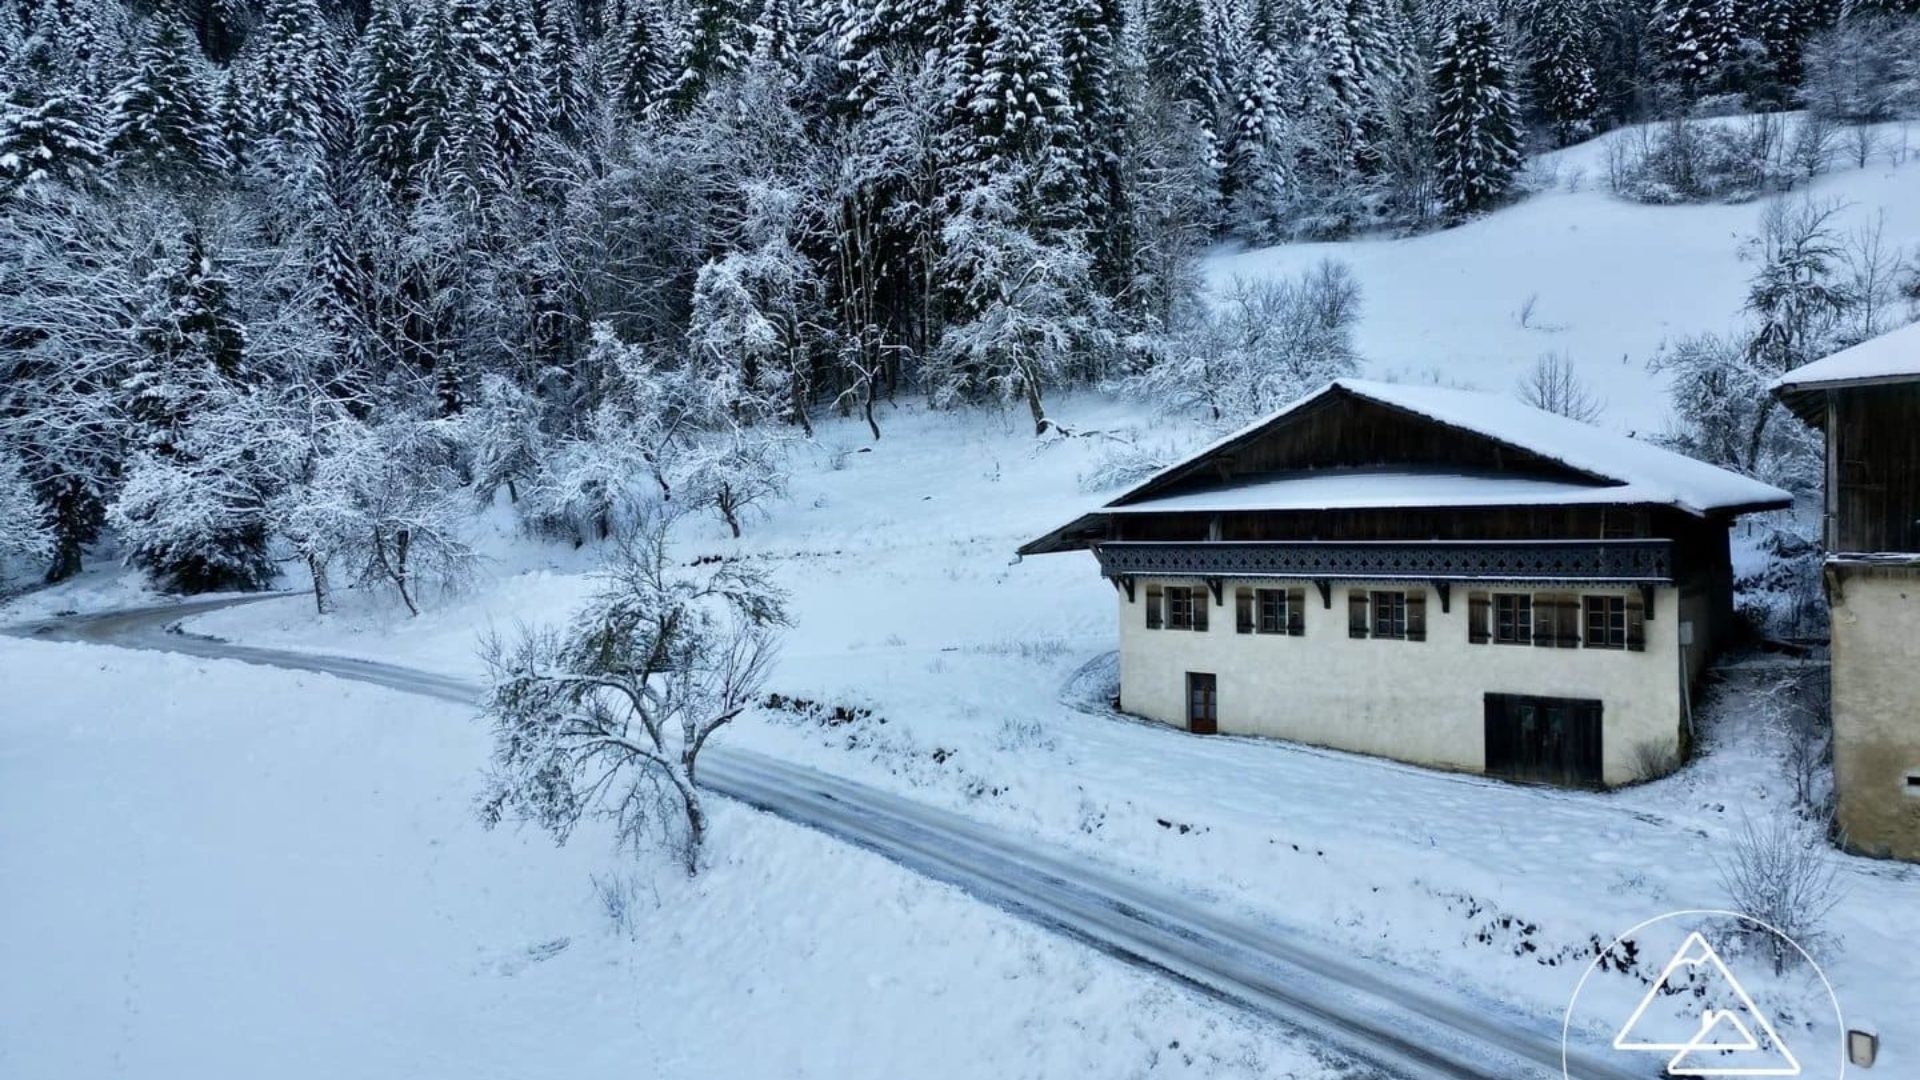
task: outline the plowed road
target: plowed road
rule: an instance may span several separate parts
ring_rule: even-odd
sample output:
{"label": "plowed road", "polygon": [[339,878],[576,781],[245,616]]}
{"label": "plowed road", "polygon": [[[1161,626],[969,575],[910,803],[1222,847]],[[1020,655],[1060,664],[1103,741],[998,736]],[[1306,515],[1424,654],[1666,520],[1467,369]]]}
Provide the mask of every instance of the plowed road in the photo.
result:
{"label": "plowed road", "polygon": [[[1550,1080],[1563,1076],[1559,1017],[1496,1016],[1396,981],[1390,971],[1342,955],[1332,948],[1214,910],[1163,884],[1140,879],[1028,838],[1000,832],[958,815],[756,753],[715,746],[702,756],[703,785],[715,792],[878,853],[917,872],[952,884],[981,899],[1248,1008],[1387,1075],[1415,1080]],[[9,631],[23,636],[164,651],[326,674],[472,706],[481,688],[458,678],[364,660],[240,645],[169,630],[184,617],[255,598],[213,600],[58,619]],[[1648,1080],[1581,1053],[1568,1064],[1575,1080]]]}

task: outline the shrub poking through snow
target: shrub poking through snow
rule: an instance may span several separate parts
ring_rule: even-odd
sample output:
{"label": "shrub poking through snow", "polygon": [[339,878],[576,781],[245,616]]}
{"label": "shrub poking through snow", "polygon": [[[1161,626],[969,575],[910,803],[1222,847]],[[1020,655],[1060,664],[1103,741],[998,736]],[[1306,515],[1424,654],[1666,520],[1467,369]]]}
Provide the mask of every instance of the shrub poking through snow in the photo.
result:
{"label": "shrub poking through snow", "polygon": [[1790,814],[1778,814],[1760,822],[1745,818],[1726,859],[1718,864],[1722,883],[1733,909],[1778,931],[1770,934],[1748,924],[1742,924],[1768,956],[1777,976],[1798,963],[1798,952],[1781,939],[1781,934],[1809,950],[1825,938],[1825,918],[1843,897],[1832,863],[1819,836]]}
{"label": "shrub poking through snow", "polygon": [[614,544],[597,593],[564,629],[526,629],[510,640],[490,638],[483,647],[492,682],[483,710],[495,733],[491,769],[479,813],[489,828],[506,819],[533,822],[563,843],[583,817],[610,818],[621,842],[636,845],[658,837],[682,860],[689,875],[697,873],[708,822],[696,786],[696,764],[711,735],[759,702],[761,685],[775,650],[775,628],[785,624],[784,596],[757,571],[733,560],[694,568],[672,566],[665,556],[664,523],[655,523]]}

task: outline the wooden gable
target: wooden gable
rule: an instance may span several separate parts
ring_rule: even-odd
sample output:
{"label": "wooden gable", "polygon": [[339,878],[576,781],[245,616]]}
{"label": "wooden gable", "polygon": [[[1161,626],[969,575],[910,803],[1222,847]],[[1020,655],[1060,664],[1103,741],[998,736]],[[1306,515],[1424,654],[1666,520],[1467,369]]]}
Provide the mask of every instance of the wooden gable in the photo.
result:
{"label": "wooden gable", "polygon": [[1592,475],[1527,450],[1370,399],[1336,386],[1312,401],[1243,434],[1129,493],[1115,504],[1124,505],[1244,478],[1306,470],[1390,466],[1439,467],[1451,470],[1506,472],[1542,479],[1605,485],[1616,481]]}

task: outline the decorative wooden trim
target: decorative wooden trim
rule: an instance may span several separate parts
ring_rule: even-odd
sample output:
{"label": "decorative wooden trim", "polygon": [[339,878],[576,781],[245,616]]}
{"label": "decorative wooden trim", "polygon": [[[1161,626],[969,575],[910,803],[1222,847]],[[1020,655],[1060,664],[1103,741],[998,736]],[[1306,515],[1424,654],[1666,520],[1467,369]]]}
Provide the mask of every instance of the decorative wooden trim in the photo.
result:
{"label": "decorative wooden trim", "polygon": [[1320,578],[1313,581],[1323,600],[1323,609],[1332,610],[1332,582],[1328,579]]}
{"label": "decorative wooden trim", "polygon": [[[1674,582],[1672,541],[1663,540],[1609,540],[1603,541],[1259,542],[1173,542],[1111,541],[1094,546],[1103,574],[1205,578],[1219,599],[1217,579],[1228,577],[1308,578],[1320,583],[1333,580],[1512,581],[1602,584],[1668,585]],[[1323,598],[1330,604],[1330,586],[1321,584]]]}
{"label": "decorative wooden trim", "polygon": [[1206,584],[1213,597],[1216,606],[1224,606],[1224,584],[1221,577],[1214,576],[1205,578]]}
{"label": "decorative wooden trim", "polygon": [[1443,579],[1436,579],[1431,582],[1440,600],[1440,606],[1442,614],[1450,613],[1450,582]]}

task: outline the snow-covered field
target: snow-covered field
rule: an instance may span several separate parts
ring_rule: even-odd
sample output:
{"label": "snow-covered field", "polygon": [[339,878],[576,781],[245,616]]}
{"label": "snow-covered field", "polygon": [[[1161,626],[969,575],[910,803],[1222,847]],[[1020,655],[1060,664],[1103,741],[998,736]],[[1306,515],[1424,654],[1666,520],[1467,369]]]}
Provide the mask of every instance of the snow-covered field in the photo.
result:
{"label": "snow-covered field", "polygon": [[1258,1024],[861,852],[752,811],[720,805],[713,865],[692,883],[665,861],[621,859],[595,834],[558,849],[539,836],[482,831],[469,806],[487,736],[464,710],[331,679],[163,655],[0,639],[11,706],[0,714],[0,1075],[16,1080],[128,1077],[917,1077],[1052,1076],[1329,1077],[1337,1074]]}
{"label": "snow-covered field", "polygon": [[[1460,227],[1408,238],[1294,245],[1215,255],[1207,269],[1216,287],[1238,277],[1299,273],[1326,257],[1349,263],[1363,291],[1363,315],[1355,340],[1372,376],[1508,392],[1544,352],[1563,352],[1607,406],[1601,425],[1654,434],[1664,427],[1668,411],[1659,380],[1644,368],[1663,344],[1682,335],[1729,330],[1738,324],[1754,264],[1742,259],[1742,243],[1758,231],[1765,203],[1652,206],[1623,201],[1605,189],[1607,146],[1633,133],[1623,130],[1535,159],[1532,179],[1542,189],[1515,205]],[[1829,172],[1787,197],[1842,204],[1834,223],[1844,236],[1882,219],[1886,244],[1910,253],[1920,244],[1920,123],[1878,126],[1879,153],[1863,169],[1837,155]]]}
{"label": "snow-covered field", "polygon": [[[233,1061],[291,1060],[303,1070],[527,1075],[563,1040],[589,1076],[623,1066],[656,1075],[1027,1075],[1316,1075],[1315,1065],[1265,1032],[864,855],[738,809],[717,821],[712,873],[695,884],[612,856],[589,837],[558,853],[536,839],[478,833],[468,805],[485,740],[457,710],[319,680],[67,647],[0,644],[0,672],[34,680],[47,706],[1,720],[0,880],[37,883],[0,892],[1,969],[48,971],[47,992],[0,980],[1,1074],[39,1075],[82,1027],[103,1074],[152,1075],[227,1029],[223,1002],[244,1010],[246,1034],[215,1047]],[[737,542],[704,517],[675,534],[676,558],[736,552],[761,561],[792,597],[795,622],[768,688],[787,697],[866,711],[832,725],[804,710],[763,710],[721,737],[893,790],[1187,889],[1196,898],[1377,960],[1384,972],[1520,1018],[1558,1017],[1594,944],[1665,911],[1726,905],[1716,864],[1745,816],[1766,817],[1786,798],[1778,742],[1753,719],[1737,675],[1716,696],[1700,759],[1672,779],[1607,796],[1528,789],[1271,742],[1197,738],[1102,712],[1115,595],[1084,554],[1012,562],[1013,549],[1099,499],[1078,486],[1108,443],[1102,434],[1037,443],[1017,415],[930,412],[907,403],[883,410],[877,444],[858,422],[828,420],[795,456],[792,494]],[[1294,246],[1215,258],[1212,275],[1290,272],[1328,255],[1350,261],[1367,293],[1359,340],[1371,374],[1507,390],[1541,351],[1565,350],[1610,406],[1601,423],[1644,433],[1665,423],[1664,395],[1643,364],[1666,338],[1733,324],[1751,268],[1737,256],[1761,206],[1629,206],[1597,190],[1603,151],[1592,144],[1555,155],[1549,189],[1478,223],[1417,239]],[[192,631],[473,675],[480,631],[561,618],[585,595],[594,554],[519,538],[503,505],[475,523],[492,563],[472,593],[435,600],[418,619],[381,600],[347,593],[341,613],[316,619],[305,597],[269,601],[193,619]],[[1920,983],[1910,976],[1920,929],[1920,871],[1839,857],[1846,892],[1819,956],[1846,1006],[1881,1021],[1884,1076],[1920,1075]],[[1920,161],[1830,173],[1813,193],[1848,200],[1855,225],[1884,207],[1889,241],[1920,242]],[[1052,405],[1070,428],[1180,446],[1206,433],[1086,395]],[[108,573],[0,609],[5,620],[124,603],[138,588]],[[630,941],[611,933],[586,878],[622,865],[643,878]],[[1631,1005],[1640,983],[1617,977],[1598,991]]]}

